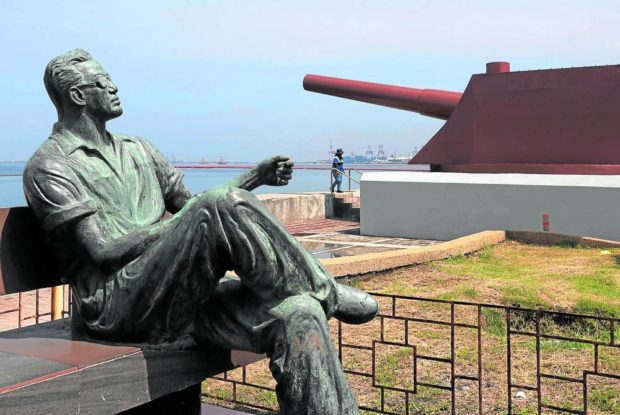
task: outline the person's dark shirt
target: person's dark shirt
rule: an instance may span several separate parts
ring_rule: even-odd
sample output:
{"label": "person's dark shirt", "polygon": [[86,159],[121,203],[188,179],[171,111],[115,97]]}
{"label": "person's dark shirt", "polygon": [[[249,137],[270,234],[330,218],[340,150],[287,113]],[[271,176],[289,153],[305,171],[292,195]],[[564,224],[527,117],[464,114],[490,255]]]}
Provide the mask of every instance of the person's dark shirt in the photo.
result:
{"label": "person's dark shirt", "polygon": [[340,156],[336,155],[333,157],[332,164],[332,168],[335,168],[342,172],[344,172],[344,162],[342,158]]}

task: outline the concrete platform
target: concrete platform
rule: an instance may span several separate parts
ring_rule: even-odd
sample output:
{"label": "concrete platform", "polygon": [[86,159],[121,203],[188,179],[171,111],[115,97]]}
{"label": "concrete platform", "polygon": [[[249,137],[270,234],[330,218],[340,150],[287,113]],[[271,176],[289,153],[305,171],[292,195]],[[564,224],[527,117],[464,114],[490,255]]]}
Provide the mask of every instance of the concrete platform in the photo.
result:
{"label": "concrete platform", "polygon": [[401,237],[412,237],[447,240],[491,229],[523,231],[541,231],[543,213],[549,213],[551,222],[551,231],[567,235],[584,236],[620,241],[620,217],[616,208],[620,203],[620,176],[598,175],[508,174],[429,173],[424,172],[369,172],[362,175],[361,188],[362,201],[361,220],[362,234]]}
{"label": "concrete platform", "polygon": [[364,236],[360,234],[360,227],[358,222],[334,219],[322,219],[313,221],[307,221],[285,225],[288,231],[292,233],[302,244],[308,250],[318,258],[322,259],[346,257],[370,253],[383,252],[418,247],[433,246],[443,241],[409,238],[399,238]]}

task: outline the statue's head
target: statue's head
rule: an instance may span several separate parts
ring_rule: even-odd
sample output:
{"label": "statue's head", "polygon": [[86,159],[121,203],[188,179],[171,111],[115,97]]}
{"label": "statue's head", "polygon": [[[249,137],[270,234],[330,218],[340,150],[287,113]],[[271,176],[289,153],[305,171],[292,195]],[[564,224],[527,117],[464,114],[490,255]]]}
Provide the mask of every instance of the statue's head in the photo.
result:
{"label": "statue's head", "polygon": [[45,70],[44,81],[47,92],[56,108],[58,113],[59,120],[70,114],[76,114],[85,113],[96,120],[104,122],[122,115],[122,110],[117,93],[118,89],[102,66],[97,61],[93,60],[90,54],[81,49],[75,49],[51,59]]}

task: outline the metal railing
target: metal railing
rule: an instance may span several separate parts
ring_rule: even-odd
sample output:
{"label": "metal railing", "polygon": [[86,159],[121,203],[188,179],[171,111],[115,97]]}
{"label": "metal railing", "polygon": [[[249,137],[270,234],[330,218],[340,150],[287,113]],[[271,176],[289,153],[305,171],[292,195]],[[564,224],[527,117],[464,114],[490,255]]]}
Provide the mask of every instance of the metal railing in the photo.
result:
{"label": "metal railing", "polygon": [[[340,360],[358,399],[361,410],[371,413],[394,415],[436,413],[457,414],[487,414],[556,413],[579,414],[598,413],[613,414],[620,406],[620,347],[616,332],[620,319],[590,315],[480,303],[442,300],[385,294],[374,294],[381,304],[381,313],[373,323],[376,327],[348,326],[336,321],[335,340]],[[209,392],[208,397],[252,408],[274,411],[278,408],[262,406],[259,400],[239,400],[239,388],[253,388],[258,394],[273,389],[248,379],[246,367],[239,376],[225,374],[212,378],[221,384],[232,385],[232,395],[224,396]]]}
{"label": "metal railing", "polygon": [[363,173],[362,172],[354,168],[350,168],[346,169],[349,173],[348,174],[339,170],[335,168],[331,168],[330,171],[330,189],[331,189],[334,182],[334,179],[333,172],[336,172],[348,178],[348,191],[351,191],[351,183],[352,181],[358,184],[358,186],[361,182],[355,179],[351,176],[351,171],[354,171],[361,175]]}
{"label": "metal railing", "polygon": [[55,287],[35,290],[0,296],[0,331],[8,330],[18,328],[25,326],[63,318],[70,316],[71,304],[71,294],[68,284]]}
{"label": "metal railing", "polygon": [[[373,293],[381,305],[381,312],[373,322],[363,326],[349,326],[333,320],[334,339],[340,360],[358,397],[360,409],[372,413],[391,415],[434,413],[496,414],[545,413],[587,414],[592,413],[614,414],[620,406],[620,344],[617,331],[620,319],[610,317],[490,304]],[[70,316],[71,298],[67,285],[54,288],[0,296],[0,331]],[[208,380],[230,385],[233,391],[227,396],[216,393],[207,393],[208,397],[262,410],[278,410],[254,400],[243,399],[237,391],[252,389],[258,394],[273,393],[273,387],[248,379],[249,367],[242,367],[238,375],[225,373]],[[270,379],[267,368],[264,379]],[[17,307],[8,304],[17,300]]]}

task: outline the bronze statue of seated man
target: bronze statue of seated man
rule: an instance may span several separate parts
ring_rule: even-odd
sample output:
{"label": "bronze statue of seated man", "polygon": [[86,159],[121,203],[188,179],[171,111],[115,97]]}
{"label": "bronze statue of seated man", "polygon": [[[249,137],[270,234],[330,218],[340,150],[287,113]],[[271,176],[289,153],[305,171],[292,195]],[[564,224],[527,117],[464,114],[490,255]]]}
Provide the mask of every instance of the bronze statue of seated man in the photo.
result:
{"label": "bronze statue of seated man", "polygon": [[[24,186],[28,203],[36,214],[60,270],[71,286],[77,308],[90,335],[109,340],[157,343],[168,342],[190,334],[198,344],[266,353],[270,358],[270,368],[275,379],[282,414],[356,414],[358,410],[330,338],[327,320],[332,316],[349,323],[369,322],[378,312],[377,302],[364,292],[338,284],[322,265],[293,238],[250,191],[261,185],[286,185],[292,176],[293,162],[286,157],[272,157],[229,183],[193,196],[183,185],[181,172],[173,167],[152,144],[140,137],[111,134],[106,129],[106,122],[123,114],[117,88],[108,73],[85,51],[77,49],[52,59],[45,69],[44,83],[59,116],[51,135],[28,161],[24,174]],[[239,280],[221,280],[229,269],[235,271]]]}

